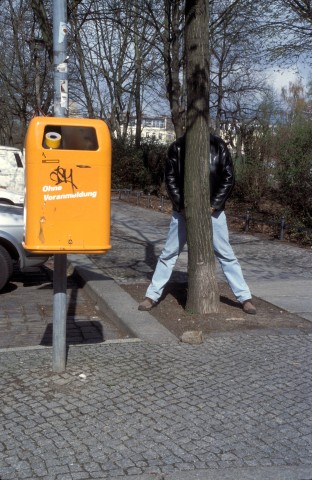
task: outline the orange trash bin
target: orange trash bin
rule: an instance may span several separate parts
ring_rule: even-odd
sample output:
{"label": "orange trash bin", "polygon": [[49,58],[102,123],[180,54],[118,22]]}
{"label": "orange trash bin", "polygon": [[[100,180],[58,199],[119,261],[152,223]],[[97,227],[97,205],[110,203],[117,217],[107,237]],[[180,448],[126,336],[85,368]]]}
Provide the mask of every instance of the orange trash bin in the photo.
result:
{"label": "orange trash bin", "polygon": [[67,253],[105,253],[110,247],[110,203],[111,181],[111,140],[109,130],[105,121],[79,118],[35,117],[30,122],[26,137],[25,148],[26,189],[25,206],[25,237],[24,248],[32,252]]}

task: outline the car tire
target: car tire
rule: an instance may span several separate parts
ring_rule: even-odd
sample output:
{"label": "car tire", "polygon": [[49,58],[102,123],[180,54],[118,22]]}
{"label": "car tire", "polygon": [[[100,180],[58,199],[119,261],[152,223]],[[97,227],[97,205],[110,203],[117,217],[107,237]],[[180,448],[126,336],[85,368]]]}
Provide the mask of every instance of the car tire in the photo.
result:
{"label": "car tire", "polygon": [[0,289],[1,291],[6,284],[7,284],[13,273],[13,263],[11,257],[9,253],[4,247],[0,245],[0,273],[1,271],[0,280]]}

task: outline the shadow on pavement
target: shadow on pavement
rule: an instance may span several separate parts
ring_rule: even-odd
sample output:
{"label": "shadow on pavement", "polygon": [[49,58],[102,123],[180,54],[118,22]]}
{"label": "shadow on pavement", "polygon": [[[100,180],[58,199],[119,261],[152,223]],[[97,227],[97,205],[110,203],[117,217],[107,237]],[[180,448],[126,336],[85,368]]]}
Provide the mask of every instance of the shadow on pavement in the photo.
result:
{"label": "shadow on pavement", "polygon": [[[99,343],[104,341],[103,328],[102,324],[98,321],[77,321],[71,317],[67,317],[66,328],[66,344],[84,344]],[[46,327],[44,334],[40,343],[40,345],[47,346],[52,346],[53,328],[53,324],[49,323]]]}

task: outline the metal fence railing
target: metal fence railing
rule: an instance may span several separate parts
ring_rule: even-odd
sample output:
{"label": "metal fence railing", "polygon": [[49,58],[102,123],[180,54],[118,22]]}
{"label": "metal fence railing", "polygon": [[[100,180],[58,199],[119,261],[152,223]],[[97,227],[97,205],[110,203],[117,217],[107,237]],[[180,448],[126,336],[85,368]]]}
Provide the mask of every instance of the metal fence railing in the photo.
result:
{"label": "metal fence railing", "polygon": [[171,202],[162,195],[159,197],[154,196],[150,194],[145,194],[141,191],[133,191],[130,189],[116,189],[111,192],[117,194],[119,200],[131,201],[130,199],[134,200],[135,204],[139,206],[143,206],[149,208],[157,208],[161,211],[163,211],[167,201],[167,206],[171,206]]}
{"label": "metal fence railing", "polygon": [[244,229],[247,233],[251,227],[256,224],[261,224],[274,227],[277,231],[279,235],[277,235],[280,240],[285,240],[285,234],[290,232],[295,233],[305,233],[312,234],[312,228],[301,226],[299,227],[287,222],[285,216],[282,216],[278,219],[273,220],[268,218],[263,218],[261,219],[256,216],[258,215],[253,215],[248,209],[245,217],[245,227]]}

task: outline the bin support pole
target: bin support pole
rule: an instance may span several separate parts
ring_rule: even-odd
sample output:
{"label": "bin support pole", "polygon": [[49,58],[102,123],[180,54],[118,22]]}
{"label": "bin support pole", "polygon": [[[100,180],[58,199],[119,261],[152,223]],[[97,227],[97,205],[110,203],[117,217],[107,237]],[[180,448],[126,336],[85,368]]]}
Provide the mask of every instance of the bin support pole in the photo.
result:
{"label": "bin support pole", "polygon": [[[67,51],[67,0],[53,0],[53,25],[54,77],[54,117],[68,117],[68,84]],[[66,358],[66,330],[67,304],[66,300],[67,280],[67,254],[56,254],[54,257],[54,270],[53,283],[54,287],[53,310],[53,371],[61,373],[65,370]]]}
{"label": "bin support pole", "polygon": [[54,266],[53,283],[54,287],[53,310],[53,371],[58,372],[62,372],[65,370],[66,360],[66,328],[67,306],[66,298],[67,284],[67,254],[56,254],[54,257]]}

